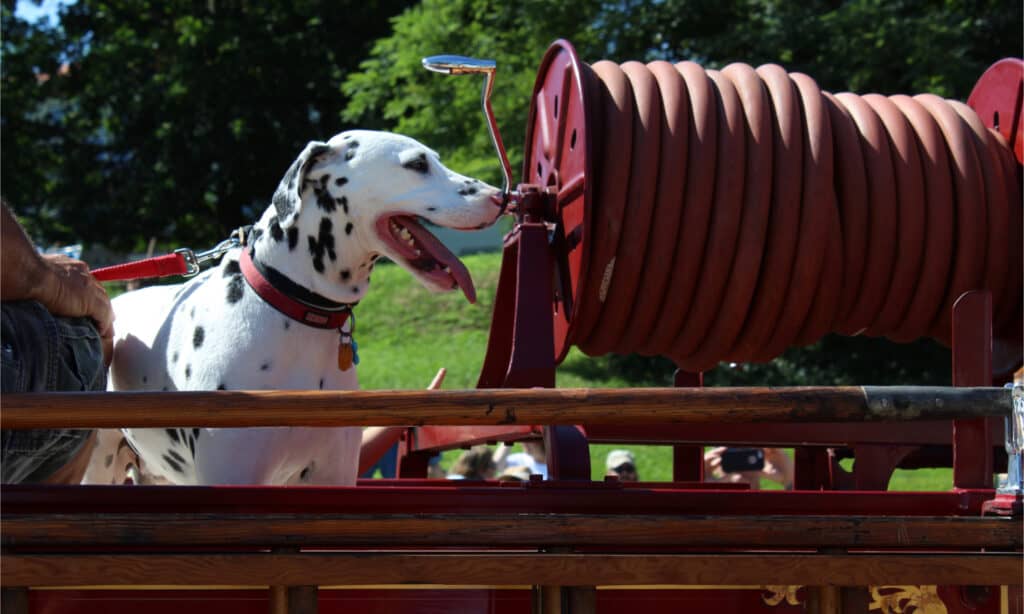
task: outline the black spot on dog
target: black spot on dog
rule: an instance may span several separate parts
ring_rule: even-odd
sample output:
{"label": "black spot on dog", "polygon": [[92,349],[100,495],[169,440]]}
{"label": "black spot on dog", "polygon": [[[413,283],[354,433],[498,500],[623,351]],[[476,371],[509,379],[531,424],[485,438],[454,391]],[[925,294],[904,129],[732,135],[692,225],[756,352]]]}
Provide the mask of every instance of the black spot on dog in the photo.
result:
{"label": "black spot on dog", "polygon": [[222,383],[217,386],[217,390],[226,390],[226,388],[225,384]]}
{"label": "black spot on dog", "polygon": [[195,439],[198,439],[202,430],[199,428],[192,428],[192,434]]}
{"label": "black spot on dog", "polygon": [[182,456],[172,449],[168,449],[167,454],[174,460],[182,464],[186,463],[186,461],[183,456]]}
{"label": "black spot on dog", "polygon": [[191,367],[190,365],[186,365],[184,373],[186,379],[189,379],[191,376]]}
{"label": "black spot on dog", "polygon": [[259,241],[264,235],[264,230],[261,228],[255,228],[252,233],[252,243]]}
{"label": "black spot on dog", "polygon": [[316,200],[318,207],[328,214],[336,210],[336,205],[334,197],[326,187],[315,187],[314,192],[316,196]]}
{"label": "black spot on dog", "polygon": [[188,439],[188,444],[193,462],[195,459],[195,440],[191,435]]}
{"label": "black spot on dog", "polygon": [[313,265],[315,270],[320,273],[323,273],[325,269],[324,260],[325,253],[332,261],[336,261],[336,254],[334,250],[335,240],[332,232],[332,221],[328,218],[324,217],[321,221],[319,229],[318,237],[308,236],[309,251],[313,258]]}
{"label": "black spot on dog", "polygon": [[335,181],[335,185],[340,187],[345,185],[348,181],[349,180],[345,177],[338,177]]}
{"label": "black spot on dog", "polygon": [[237,260],[231,260],[233,261],[228,261],[224,264],[222,276],[225,278],[229,277],[233,275],[237,275],[241,274],[240,265]]}
{"label": "black spot on dog", "polygon": [[278,220],[276,217],[270,226],[270,230],[271,236],[275,242],[280,242],[284,237],[284,232]]}
{"label": "black spot on dog", "polygon": [[341,205],[345,214],[348,214],[349,212],[348,202],[346,197],[343,196],[336,199],[336,202]]}
{"label": "black spot on dog", "polygon": [[142,376],[142,383],[147,383],[148,379],[146,375]]}
{"label": "black spot on dog", "polygon": [[271,365],[268,361],[267,363],[263,363],[260,367],[261,372],[262,371],[268,371]]}
{"label": "black spot on dog", "polygon": [[351,223],[347,223],[345,227],[345,231],[346,235],[351,235],[352,231],[353,231],[354,225]]}
{"label": "black spot on dog", "polygon": [[351,275],[350,271],[347,269],[340,271],[340,276],[343,281],[346,281],[350,279]]}
{"label": "black spot on dog", "polygon": [[190,310],[190,319],[194,319],[195,317],[195,306],[192,306]]}
{"label": "black spot on dog", "polygon": [[288,320],[284,320],[284,329],[287,330],[290,328],[290,321]]}
{"label": "black spot on dog", "polygon": [[429,174],[429,165],[426,154],[421,152],[418,156],[402,163],[402,167],[406,169],[411,170],[424,175]]}
{"label": "black spot on dog", "polygon": [[111,454],[105,457],[104,464],[105,467],[109,468],[112,464],[114,456],[115,455]]}
{"label": "black spot on dog", "polygon": [[171,429],[167,428],[169,429],[165,429],[165,432],[175,444],[180,444],[180,438],[177,429]]}
{"label": "black spot on dog", "polygon": [[356,153],[354,149],[350,149],[345,153],[344,158],[346,161],[350,161],[355,157],[355,153]]}
{"label": "black spot on dog", "polygon": [[179,357],[179,353],[180,352],[177,351],[173,352],[171,360],[172,360],[172,363],[176,363],[178,361]]}
{"label": "black spot on dog", "polygon": [[166,454],[163,454],[161,458],[174,472],[179,473],[184,473],[181,465]]}
{"label": "black spot on dog", "polygon": [[193,336],[193,346],[197,349],[201,347],[205,339],[205,332],[202,326],[196,326]]}
{"label": "black spot on dog", "polygon": [[299,236],[299,229],[295,226],[293,226],[288,229],[287,233],[288,245],[289,251],[293,251],[297,245]]}
{"label": "black spot on dog", "polygon": [[227,302],[230,304],[234,304],[241,300],[244,294],[245,285],[243,277],[239,274],[232,277],[227,286]]}
{"label": "black spot on dog", "polygon": [[427,209],[428,212],[435,212],[437,209],[437,207],[433,206],[428,206]]}
{"label": "black spot on dog", "polygon": [[324,379],[321,378],[319,382],[319,389],[321,389],[321,391],[324,387]]}
{"label": "black spot on dog", "polygon": [[168,386],[164,386],[160,389],[163,391],[168,391],[169,389],[169,387]]}
{"label": "black spot on dog", "polygon": [[310,471],[310,467],[307,466],[301,471],[300,476],[300,480],[305,480],[308,478]]}

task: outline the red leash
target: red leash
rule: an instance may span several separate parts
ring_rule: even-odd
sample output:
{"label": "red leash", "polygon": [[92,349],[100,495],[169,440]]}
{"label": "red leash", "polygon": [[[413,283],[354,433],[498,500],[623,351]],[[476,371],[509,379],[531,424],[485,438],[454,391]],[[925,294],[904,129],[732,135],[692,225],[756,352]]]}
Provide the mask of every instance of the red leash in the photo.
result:
{"label": "red leash", "polygon": [[100,282],[175,276],[191,277],[199,273],[202,263],[219,257],[228,251],[243,244],[242,239],[248,228],[242,228],[235,231],[230,238],[220,243],[215,248],[196,254],[191,248],[179,248],[170,254],[112,266],[103,267],[90,272]]}
{"label": "red leash", "polygon": [[133,262],[109,266],[91,271],[92,275],[101,282],[162,277],[178,275],[191,276],[198,272],[198,266],[195,262],[195,255],[188,249],[195,271],[190,271],[188,264],[189,258],[176,249],[174,253]]}

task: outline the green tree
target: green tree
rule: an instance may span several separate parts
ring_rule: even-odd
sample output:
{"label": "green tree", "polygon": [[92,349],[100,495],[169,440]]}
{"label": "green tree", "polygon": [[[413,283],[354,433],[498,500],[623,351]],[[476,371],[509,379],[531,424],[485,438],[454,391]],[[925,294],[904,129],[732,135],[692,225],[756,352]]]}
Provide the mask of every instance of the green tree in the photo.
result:
{"label": "green tree", "polygon": [[592,27],[601,6],[596,2],[557,3],[541,0],[502,2],[490,0],[423,0],[394,19],[392,34],[377,41],[368,59],[345,81],[344,90],[351,100],[343,116],[345,120],[393,130],[418,138],[438,150],[452,168],[500,185],[500,167],[493,152],[479,101],[483,77],[445,77],[423,70],[420,58],[441,54],[467,55],[498,60],[498,70],[492,103],[514,170],[521,162],[530,97],[540,60],[550,43],[561,37],[572,39],[577,48],[590,54],[600,45],[602,34]]}
{"label": "green tree", "polygon": [[803,2],[788,0],[667,0],[648,16],[645,26],[636,28],[632,13],[618,13],[623,22],[619,27],[645,39],[633,43],[633,48],[647,46],[648,56],[700,60],[717,67],[736,61],[757,65],[771,61],[814,77],[825,90],[913,94],[927,92],[964,100],[984,70],[1000,58],[1022,54],[1023,4],[988,0],[814,0]]}
{"label": "green tree", "polygon": [[6,0],[3,11],[4,60],[3,64],[4,194],[34,229],[50,239],[80,239],[129,249],[152,237],[200,246],[218,240],[262,210],[287,167],[308,140],[325,138],[348,127],[339,117],[346,101],[339,84],[366,54],[373,40],[387,33],[387,18],[409,4],[409,0],[231,2],[214,0],[199,4],[181,1],[81,0],[61,8],[59,28],[25,24],[13,15],[13,1]]}

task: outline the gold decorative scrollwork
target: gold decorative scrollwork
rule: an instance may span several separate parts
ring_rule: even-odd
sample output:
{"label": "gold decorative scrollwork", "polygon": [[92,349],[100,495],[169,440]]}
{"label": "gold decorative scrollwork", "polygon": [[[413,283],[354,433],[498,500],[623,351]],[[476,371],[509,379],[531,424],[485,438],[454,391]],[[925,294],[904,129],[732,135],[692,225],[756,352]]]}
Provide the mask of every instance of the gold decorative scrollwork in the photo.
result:
{"label": "gold decorative scrollwork", "polygon": [[936,586],[885,586],[879,587],[871,586],[870,591],[872,599],[868,610],[880,610],[881,614],[908,614],[912,612],[918,614],[949,614],[946,606],[938,595]]}
{"label": "gold decorative scrollwork", "polygon": [[802,603],[797,596],[797,591],[803,586],[795,585],[771,585],[762,587],[766,593],[762,595],[762,599],[767,606],[776,606],[784,602],[789,605],[799,605]]}

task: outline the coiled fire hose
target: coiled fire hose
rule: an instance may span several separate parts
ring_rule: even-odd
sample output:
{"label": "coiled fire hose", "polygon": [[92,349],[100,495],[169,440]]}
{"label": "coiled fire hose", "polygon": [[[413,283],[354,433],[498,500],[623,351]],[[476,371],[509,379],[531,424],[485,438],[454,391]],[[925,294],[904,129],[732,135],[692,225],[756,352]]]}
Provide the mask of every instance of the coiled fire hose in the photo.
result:
{"label": "coiled fire hose", "polygon": [[556,191],[555,237],[560,283],[556,283],[556,351],[561,357],[573,343],[590,355],[637,353],[668,356],[687,371],[705,370],[722,361],[768,361],[792,345],[809,345],[829,333],[877,335],[903,342],[927,336],[950,343],[952,303],[965,291],[988,288],[992,294],[995,335],[1019,339],[1022,315],[1021,167],[1002,134],[986,126],[970,106],[931,95],[893,96],[823,93],[810,77],[771,64],[756,68],[737,63],[715,72],[690,62],[580,63],[568,43],[556,43],[541,64],[527,137],[526,181]]}

